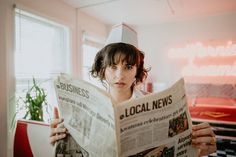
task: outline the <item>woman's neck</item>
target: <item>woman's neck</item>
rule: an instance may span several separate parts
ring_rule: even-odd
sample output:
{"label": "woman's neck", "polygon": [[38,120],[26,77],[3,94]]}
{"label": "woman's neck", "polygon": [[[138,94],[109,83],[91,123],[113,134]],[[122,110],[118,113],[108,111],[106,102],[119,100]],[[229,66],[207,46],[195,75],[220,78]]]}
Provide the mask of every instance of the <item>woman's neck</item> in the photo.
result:
{"label": "woman's neck", "polygon": [[125,91],[120,91],[112,90],[111,88],[110,93],[111,95],[116,102],[117,103],[121,103],[122,102],[130,99],[132,95],[132,93],[131,89],[127,91],[123,92]]}

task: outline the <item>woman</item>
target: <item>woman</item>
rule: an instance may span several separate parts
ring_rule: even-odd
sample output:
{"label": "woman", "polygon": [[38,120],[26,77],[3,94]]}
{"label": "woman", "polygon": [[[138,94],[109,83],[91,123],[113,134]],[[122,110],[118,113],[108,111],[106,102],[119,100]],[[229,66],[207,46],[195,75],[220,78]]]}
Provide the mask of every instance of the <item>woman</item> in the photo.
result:
{"label": "woman", "polygon": [[[102,83],[106,86],[108,91],[117,103],[125,101],[131,99],[143,96],[145,93],[135,89],[136,85],[143,82],[147,75],[148,70],[144,68],[144,54],[132,45],[124,43],[114,43],[106,46],[101,50],[97,54],[94,61],[91,72],[92,76],[100,79]],[[213,153],[216,149],[216,144],[215,135],[212,130],[208,123],[203,123],[198,125],[193,126],[192,139],[192,145],[199,149],[199,156],[206,155]],[[59,118],[57,108],[54,115],[55,119],[51,124],[51,130],[50,141],[53,145],[55,141],[56,141],[65,137],[66,135],[66,128],[57,128],[58,124],[62,123],[64,121]]]}

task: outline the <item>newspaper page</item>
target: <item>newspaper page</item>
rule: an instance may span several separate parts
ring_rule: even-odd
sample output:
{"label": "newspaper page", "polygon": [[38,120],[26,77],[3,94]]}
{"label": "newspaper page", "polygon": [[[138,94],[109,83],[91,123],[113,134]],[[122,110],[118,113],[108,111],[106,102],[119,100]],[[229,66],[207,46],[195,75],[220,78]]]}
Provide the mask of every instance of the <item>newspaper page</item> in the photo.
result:
{"label": "newspaper page", "polygon": [[117,157],[117,150],[115,130],[114,112],[111,98],[104,92],[98,88],[82,80],[71,80],[67,75],[62,75],[57,79],[55,81],[55,87],[58,103],[59,108],[62,118],[64,118],[64,126],[68,129],[69,135],[64,139],[58,141],[55,145],[55,157]]}
{"label": "newspaper page", "polygon": [[184,81],[185,80],[181,79],[170,88],[162,92],[158,93],[150,94],[144,97],[122,103],[115,106],[116,128],[116,132],[118,147],[118,151],[119,157],[197,157],[197,150],[191,146],[191,133],[192,129],[189,111],[188,110],[187,102],[184,87]]}

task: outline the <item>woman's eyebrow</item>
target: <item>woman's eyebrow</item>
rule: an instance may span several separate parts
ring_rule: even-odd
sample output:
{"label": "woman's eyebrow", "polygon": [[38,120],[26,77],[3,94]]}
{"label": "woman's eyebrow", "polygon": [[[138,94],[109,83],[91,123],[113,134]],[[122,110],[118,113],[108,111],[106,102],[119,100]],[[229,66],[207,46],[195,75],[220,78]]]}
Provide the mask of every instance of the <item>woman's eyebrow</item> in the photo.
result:
{"label": "woman's eyebrow", "polygon": [[128,65],[135,66],[136,64],[137,63],[131,64],[133,63],[127,63],[124,65]]}
{"label": "woman's eyebrow", "polygon": [[114,62],[109,65],[116,65],[118,64]]}

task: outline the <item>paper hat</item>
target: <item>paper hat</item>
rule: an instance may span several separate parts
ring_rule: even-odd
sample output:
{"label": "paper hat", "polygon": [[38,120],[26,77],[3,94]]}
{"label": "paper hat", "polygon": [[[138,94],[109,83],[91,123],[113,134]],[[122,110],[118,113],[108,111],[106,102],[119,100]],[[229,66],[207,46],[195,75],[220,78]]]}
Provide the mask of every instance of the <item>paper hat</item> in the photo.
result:
{"label": "paper hat", "polygon": [[118,25],[113,26],[110,32],[106,42],[106,45],[112,43],[116,43],[121,42],[130,44],[136,47],[138,47],[138,45],[137,32],[129,26],[123,23]]}

